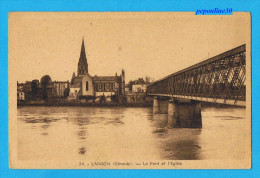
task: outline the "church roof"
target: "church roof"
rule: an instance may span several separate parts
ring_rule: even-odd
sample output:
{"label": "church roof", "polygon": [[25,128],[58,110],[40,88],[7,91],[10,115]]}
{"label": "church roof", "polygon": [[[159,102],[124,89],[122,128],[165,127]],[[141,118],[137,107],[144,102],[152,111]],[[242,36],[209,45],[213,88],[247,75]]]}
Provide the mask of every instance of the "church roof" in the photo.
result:
{"label": "church roof", "polygon": [[83,76],[80,76],[72,78],[71,82],[71,86],[76,87],[77,88],[81,86],[81,83]]}
{"label": "church roof", "polygon": [[95,81],[118,81],[119,79],[119,77],[117,76],[94,76],[93,79]]}

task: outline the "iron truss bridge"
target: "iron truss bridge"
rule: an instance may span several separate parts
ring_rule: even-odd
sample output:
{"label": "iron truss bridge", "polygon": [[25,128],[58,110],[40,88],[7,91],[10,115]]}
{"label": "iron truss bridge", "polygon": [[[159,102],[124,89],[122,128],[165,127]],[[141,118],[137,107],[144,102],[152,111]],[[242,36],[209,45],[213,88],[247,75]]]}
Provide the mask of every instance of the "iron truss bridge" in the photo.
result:
{"label": "iron truss bridge", "polygon": [[245,44],[238,47],[206,60],[187,68],[172,74],[154,82],[147,86],[147,94],[153,96],[165,96],[175,98],[185,98],[193,100],[197,100],[201,101],[227,104],[245,106],[246,104],[246,46]]}

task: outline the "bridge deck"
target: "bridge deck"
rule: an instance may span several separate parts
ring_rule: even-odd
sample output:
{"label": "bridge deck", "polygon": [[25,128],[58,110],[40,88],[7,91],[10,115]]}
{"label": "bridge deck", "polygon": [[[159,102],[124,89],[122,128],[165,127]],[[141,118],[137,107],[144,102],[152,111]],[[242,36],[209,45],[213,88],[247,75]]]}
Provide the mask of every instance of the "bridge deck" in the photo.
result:
{"label": "bridge deck", "polygon": [[235,100],[223,99],[218,98],[220,99],[218,99],[202,97],[189,96],[175,95],[159,94],[149,94],[147,95],[154,96],[160,96],[172,98],[181,98],[193,100],[200,101],[208,102],[213,103],[226,104],[231,105],[242,106],[246,106],[246,101]]}

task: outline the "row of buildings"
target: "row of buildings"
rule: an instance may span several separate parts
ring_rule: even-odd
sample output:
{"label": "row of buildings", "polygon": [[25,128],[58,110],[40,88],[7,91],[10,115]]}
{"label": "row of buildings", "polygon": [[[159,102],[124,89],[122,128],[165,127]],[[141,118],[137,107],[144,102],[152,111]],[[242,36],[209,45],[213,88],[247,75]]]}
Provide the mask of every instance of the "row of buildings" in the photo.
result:
{"label": "row of buildings", "polygon": [[51,77],[47,75],[44,76],[39,80],[28,81],[24,83],[17,83],[17,97],[18,101],[35,100],[39,99],[58,98],[66,98],[70,100],[86,99],[85,100],[107,99],[111,100],[111,98],[116,97],[123,96],[134,93],[145,93],[147,84],[151,81],[149,78],[144,79],[140,78],[134,81],[130,81],[126,86],[125,81],[125,72],[126,71],[122,70],[120,75],[115,74],[114,76],[103,76],[91,75],[88,71],[88,64],[86,55],[85,50],[84,40],[82,40],[81,50],[79,59],[78,64],[77,75],[73,71],[72,77],[70,81],[52,81]]}

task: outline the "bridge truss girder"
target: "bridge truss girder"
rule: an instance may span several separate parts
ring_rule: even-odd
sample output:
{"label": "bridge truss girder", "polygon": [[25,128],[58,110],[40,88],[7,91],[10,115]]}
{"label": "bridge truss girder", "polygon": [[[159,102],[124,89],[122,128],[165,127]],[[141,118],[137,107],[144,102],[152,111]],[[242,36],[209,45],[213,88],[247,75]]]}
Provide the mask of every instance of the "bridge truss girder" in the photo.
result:
{"label": "bridge truss girder", "polygon": [[245,45],[241,46],[236,48],[219,55],[195,65],[181,71],[168,76],[162,79],[151,84],[147,88],[147,94],[152,95],[180,96],[188,98],[197,98],[199,97],[212,99],[209,102],[220,100],[224,103],[227,101],[234,101],[234,105],[240,101],[246,101],[246,54]]}

